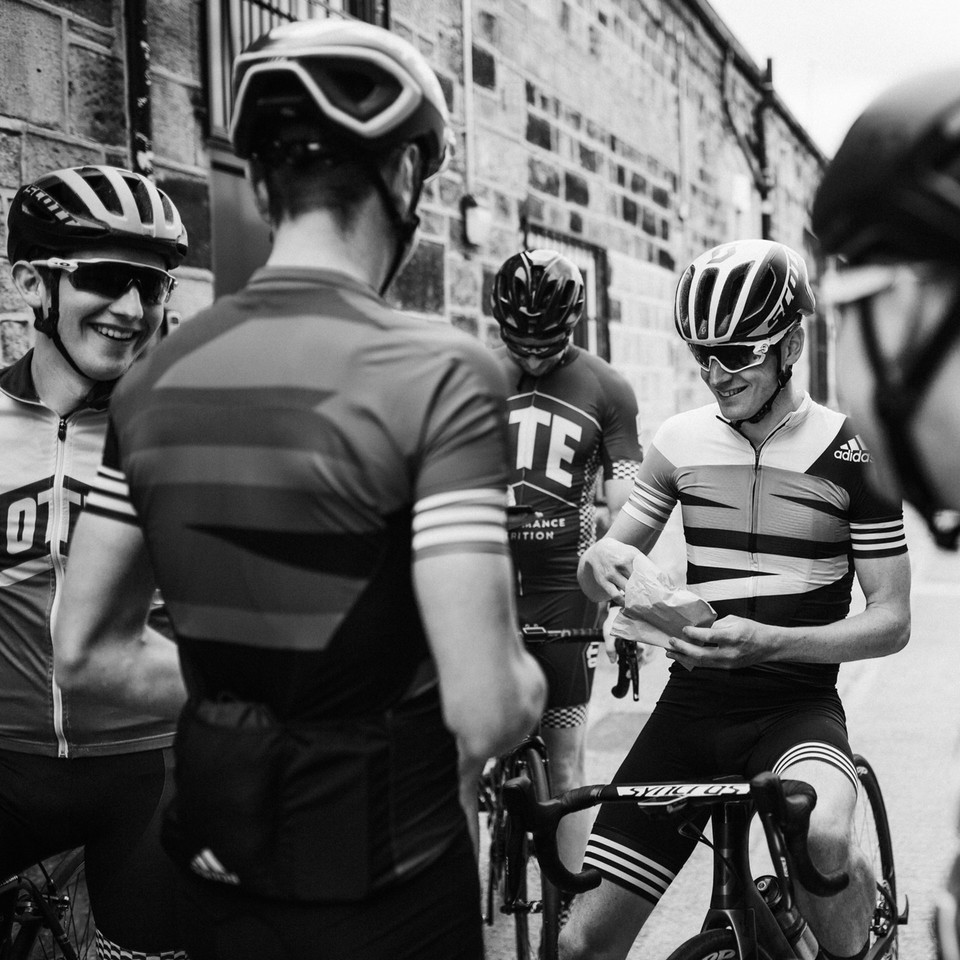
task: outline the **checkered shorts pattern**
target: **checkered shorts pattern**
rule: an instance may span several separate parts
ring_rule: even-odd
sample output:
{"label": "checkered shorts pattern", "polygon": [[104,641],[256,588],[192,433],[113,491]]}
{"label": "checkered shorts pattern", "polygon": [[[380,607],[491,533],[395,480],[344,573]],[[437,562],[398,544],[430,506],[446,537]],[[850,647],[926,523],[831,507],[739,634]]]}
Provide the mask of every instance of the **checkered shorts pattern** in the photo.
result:
{"label": "checkered shorts pattern", "polygon": [[185,950],[179,949],[147,953],[140,951],[134,951],[123,948],[104,937],[98,929],[96,936],[96,954],[97,960],[190,960]]}
{"label": "checkered shorts pattern", "polygon": [[553,708],[544,712],[541,722],[542,727],[557,729],[578,727],[586,723],[588,704],[581,704],[573,706]]}

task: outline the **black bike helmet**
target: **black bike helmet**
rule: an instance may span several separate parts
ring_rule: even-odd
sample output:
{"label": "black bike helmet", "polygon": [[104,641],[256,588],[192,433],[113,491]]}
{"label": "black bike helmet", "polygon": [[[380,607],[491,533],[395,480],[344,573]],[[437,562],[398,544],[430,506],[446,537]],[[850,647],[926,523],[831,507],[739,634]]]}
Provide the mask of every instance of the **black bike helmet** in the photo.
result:
{"label": "black bike helmet", "polygon": [[731,242],[715,247],[698,256],[683,273],[677,287],[675,303],[675,326],[681,338],[691,345],[744,344],[770,338],[794,325],[801,317],[814,312],[814,299],[803,258],[784,244],[766,240],[750,239]]}
{"label": "black bike helmet", "polygon": [[[873,101],[853,124],[824,175],[814,200],[812,224],[825,252],[843,257],[849,264],[938,261],[954,271],[960,263],[960,68],[924,74],[892,87]],[[870,296],[852,304],[875,382],[874,406],[905,496],[924,516],[939,545],[956,549],[960,536],[957,514],[936,494],[910,428],[941,365],[960,336],[960,290],[933,330],[923,337],[909,336],[900,355],[885,359],[880,349]]]}
{"label": "black bike helmet", "polygon": [[841,255],[851,264],[881,258],[960,260],[960,68],[921,75],[894,87],[877,98],[853,124],[824,175],[813,203],[812,226],[826,253]]}
{"label": "black bike helmet", "polygon": [[581,317],[585,298],[584,283],[580,271],[572,261],[553,250],[531,250],[513,255],[505,261],[495,277],[491,298],[493,314],[499,324],[502,339],[514,352],[534,356],[547,356],[562,350]]}
{"label": "black bike helmet", "polygon": [[166,193],[141,174],[110,166],[83,166],[54,171],[21,188],[11,202],[7,227],[7,251],[10,262],[34,259],[53,253],[63,253],[114,241],[124,246],[151,252],[161,257],[168,270],[178,266],[187,253],[187,234],[178,211]]}

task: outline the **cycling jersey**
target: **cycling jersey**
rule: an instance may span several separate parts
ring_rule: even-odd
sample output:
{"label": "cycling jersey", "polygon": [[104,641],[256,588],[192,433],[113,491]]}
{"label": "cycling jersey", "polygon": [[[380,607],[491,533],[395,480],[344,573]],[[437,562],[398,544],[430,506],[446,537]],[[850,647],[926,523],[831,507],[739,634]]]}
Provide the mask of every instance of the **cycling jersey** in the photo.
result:
{"label": "cycling jersey", "polygon": [[342,274],[321,270],[266,268],[257,272],[243,291],[217,301],[123,379],[111,407],[111,431],[90,510],[142,526],[173,624],[190,701],[177,738],[178,796],[197,800],[177,805],[168,821],[167,844],[179,861],[213,882],[238,881],[249,892],[284,897],[275,885],[290,882],[290,897],[323,901],[356,900],[435,861],[461,829],[456,748],[439,710],[439,694],[412,584],[411,558],[474,551],[505,552],[505,384],[487,350],[469,335],[395,312],[367,286]]}
{"label": "cycling jersey", "polygon": [[[806,394],[798,409],[787,415],[758,448],[721,417],[715,404],[671,417],[657,432],[624,511],[639,522],[661,531],[676,503],[680,502],[687,553],[687,586],[714,606],[718,616],[734,615],[784,627],[824,625],[844,618],[849,612],[854,558],[879,558],[907,552],[901,509],[879,498],[866,483],[865,474],[870,457],[847,417],[813,402]],[[832,686],[837,677],[837,664],[774,662],[734,671],[697,669],[692,676],[727,684],[755,684],[757,677]]]}
{"label": "cycling jersey", "polygon": [[172,724],[63,693],[53,679],[52,624],[56,616],[65,571],[69,539],[99,465],[107,422],[105,391],[95,391],[90,403],[62,418],[41,403],[31,376],[32,351],[0,373],[0,531],[0,672],[3,694],[0,715],[0,748],[49,756],[74,757],[123,753],[169,746],[173,738]]}
{"label": "cycling jersey", "polygon": [[577,589],[576,572],[580,555],[595,541],[596,512],[593,494],[599,473],[605,479],[633,479],[642,456],[637,435],[637,403],[630,385],[602,359],[571,345],[558,366],[543,376],[531,377],[515,364],[504,346],[494,351],[506,372],[511,390],[508,401],[511,453],[510,483],[516,504],[532,506],[541,515],[509,534],[520,594]]}

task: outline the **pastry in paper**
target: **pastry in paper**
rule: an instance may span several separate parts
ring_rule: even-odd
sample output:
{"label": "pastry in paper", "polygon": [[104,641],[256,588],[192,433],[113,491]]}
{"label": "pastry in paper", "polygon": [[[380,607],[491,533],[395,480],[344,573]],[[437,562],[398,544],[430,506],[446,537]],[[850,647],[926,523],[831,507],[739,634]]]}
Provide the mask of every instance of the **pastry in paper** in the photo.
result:
{"label": "pastry in paper", "polygon": [[682,630],[683,626],[711,626],[717,614],[710,604],[687,589],[675,587],[665,574],[642,553],[634,559],[633,570],[625,589],[624,604],[610,627],[613,636],[669,648],[669,637],[683,638]]}

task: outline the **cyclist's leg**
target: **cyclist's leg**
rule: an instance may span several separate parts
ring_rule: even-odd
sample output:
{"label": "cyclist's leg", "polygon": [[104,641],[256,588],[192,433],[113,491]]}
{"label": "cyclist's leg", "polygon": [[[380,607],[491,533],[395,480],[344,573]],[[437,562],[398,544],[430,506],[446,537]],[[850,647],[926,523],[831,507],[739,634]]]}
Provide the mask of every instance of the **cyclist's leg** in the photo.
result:
{"label": "cyclist's leg", "polygon": [[850,885],[838,894],[827,898],[814,897],[798,885],[797,896],[799,906],[823,948],[836,957],[858,957],[865,947],[876,898],[876,885],[869,863],[853,838],[853,818],[859,786],[839,701],[835,694],[789,709],[766,730],[750,763],[750,775],[762,769],[771,769],[783,778],[806,781],[817,791],[817,803],[810,820],[809,842],[812,860],[824,873],[842,869],[850,874]]}
{"label": "cyclist's leg", "polygon": [[438,860],[414,876],[358,903],[334,904],[268,901],[248,896],[198,878],[181,876],[182,911],[190,960],[288,960],[292,957],[366,960],[481,960],[483,949],[479,904],[479,879],[465,830]]}
{"label": "cyclist's leg", "polygon": [[85,837],[83,821],[72,817],[70,808],[75,794],[74,776],[75,770],[70,764],[57,758],[0,750],[0,875],[9,876],[55,854],[83,844]]}
{"label": "cyclist's leg", "polygon": [[[528,648],[544,669],[548,683],[548,698],[541,724],[541,733],[548,750],[551,791],[556,794],[584,785],[586,723],[598,648],[598,643],[529,644]],[[598,623],[598,607],[578,590],[531,595],[518,598],[518,612],[522,623],[535,623],[548,629],[592,627]],[[592,813],[585,811],[564,819],[558,832],[558,841],[561,860],[573,869],[579,869],[592,820]]]}
{"label": "cyclist's leg", "polygon": [[[614,804],[601,807],[588,842],[583,865],[598,868],[603,878],[599,887],[577,897],[570,919],[561,932],[560,943],[562,960],[623,960],[642,926],[691,852],[696,841],[680,835],[670,822],[645,816],[634,804]],[[670,702],[666,691],[614,778],[614,782],[664,781],[714,775],[708,738],[716,724],[712,717],[705,721],[692,719],[687,711]],[[702,826],[708,816],[705,812],[690,818]]]}
{"label": "cyclist's leg", "polygon": [[162,814],[173,790],[172,750],[154,750],[72,762],[96,764],[96,783],[90,782],[88,789],[99,793],[101,803],[110,813],[101,817],[86,846],[86,871],[92,909],[97,922],[98,955],[114,957],[139,956],[171,958],[184,956],[176,915],[176,870],[159,843],[159,827]]}

